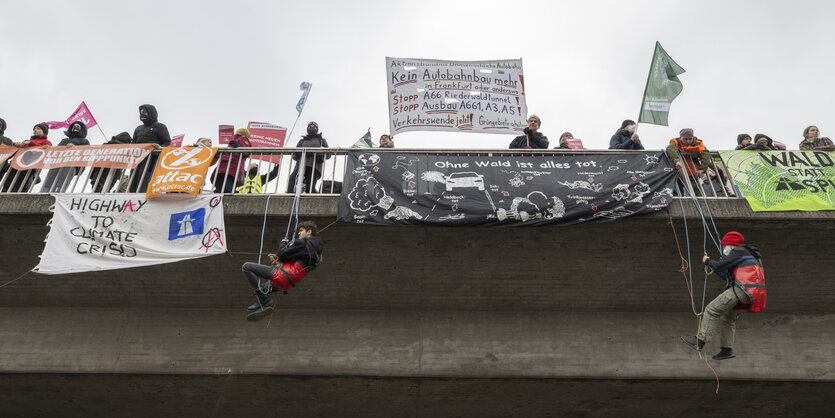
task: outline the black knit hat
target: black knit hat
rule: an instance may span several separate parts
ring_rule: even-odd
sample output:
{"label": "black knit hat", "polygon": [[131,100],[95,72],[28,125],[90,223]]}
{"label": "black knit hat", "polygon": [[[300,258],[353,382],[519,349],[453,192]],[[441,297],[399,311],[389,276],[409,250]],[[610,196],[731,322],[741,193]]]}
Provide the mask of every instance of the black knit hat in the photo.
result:
{"label": "black knit hat", "polygon": [[737,140],[738,145],[740,145],[745,138],[749,138],[750,140],[751,136],[750,135],[743,133],[738,135]]}
{"label": "black knit hat", "polygon": [[43,135],[46,136],[48,135],[49,129],[48,125],[44,123],[39,123],[34,126],[33,129],[36,127],[40,127],[43,132]]}

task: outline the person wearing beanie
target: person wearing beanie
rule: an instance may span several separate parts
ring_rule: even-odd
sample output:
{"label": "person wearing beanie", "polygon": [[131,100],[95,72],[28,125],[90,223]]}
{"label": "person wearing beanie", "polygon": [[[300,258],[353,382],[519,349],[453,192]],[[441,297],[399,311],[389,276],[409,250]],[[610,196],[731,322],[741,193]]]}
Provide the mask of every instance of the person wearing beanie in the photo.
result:
{"label": "person wearing beanie", "polygon": [[[115,184],[121,184],[123,170],[119,169],[103,168],[95,167],[91,169],[90,182],[97,194],[103,192],[109,193]],[[113,145],[126,145],[131,144],[132,140],[129,132],[122,132],[112,137],[103,147],[109,147]],[[123,186],[127,189],[127,183]]]}
{"label": "person wearing beanie", "polygon": [[[316,193],[315,186],[322,176],[321,171],[325,160],[330,158],[331,154],[322,152],[318,153],[308,151],[304,161],[298,161],[301,157],[301,152],[297,152],[292,155],[293,160],[297,161],[288,181],[287,193],[295,193],[297,180],[301,168],[302,171],[301,176],[301,193],[305,192]],[[296,146],[298,148],[328,148],[329,146],[327,142],[319,131],[319,126],[315,121],[311,121],[307,126],[307,134],[303,136]]]}
{"label": "person wearing beanie", "polygon": [[696,185],[699,184],[696,180],[700,179],[705,176],[714,177],[715,173],[711,167],[712,157],[710,153],[703,144],[702,140],[695,137],[693,128],[685,128],[680,131],[679,137],[671,139],[669,144],[665,151],[670,158],[675,164],[680,176],[678,180],[681,186],[686,187],[682,179],[685,175],[690,177],[690,183],[696,188],[695,193],[701,192]]}
{"label": "person wearing beanie", "polygon": [[[64,193],[68,189],[72,182],[73,177],[77,175],[80,171],[78,167],[63,167],[50,169],[41,188],[41,193]],[[69,148],[75,146],[90,145],[87,137],[87,127],[83,122],[79,121],[72,122],[65,134],[67,137],[60,141],[58,146],[65,146]]]}
{"label": "person wearing beanie", "polygon": [[[19,171],[9,167],[8,172],[5,176],[2,187],[0,187],[0,191],[5,192],[28,192],[36,183],[40,182],[39,173],[40,170],[35,169]],[[48,147],[53,144],[46,137],[49,130],[48,126],[42,122],[33,127],[33,133],[29,140],[24,140],[13,145],[19,148],[42,147]]]}
{"label": "person wearing beanie", "polygon": [[[135,129],[132,140],[137,144],[153,144],[157,150],[170,145],[171,139],[169,132],[166,125],[158,122],[158,112],[154,105],[147,104],[139,105],[139,111],[141,124]],[[152,177],[159,154],[152,153],[134,169],[132,171],[129,190],[132,194],[138,192],[144,193]]]}
{"label": "person wearing beanie", "polygon": [[742,150],[751,145],[752,140],[750,135],[744,133],[737,135],[737,142],[738,144],[735,150]]}
{"label": "person wearing beanie", "polygon": [[[238,153],[224,153],[219,160],[214,176],[214,193],[225,193],[229,194],[234,193],[236,187],[240,186],[243,181],[246,168],[244,163],[250,154]],[[253,147],[249,139],[250,133],[248,129],[244,128],[239,128],[235,133],[233,139],[228,143],[228,147],[233,148],[243,147],[246,148]]]}
{"label": "person wearing beanie", "polygon": [[528,127],[523,130],[524,135],[516,136],[509,145],[509,149],[548,149],[549,142],[546,136],[542,134],[539,130],[541,126],[541,120],[537,115],[533,114],[527,119]]}
{"label": "person wearing beanie", "polygon": [[558,147],[553,148],[556,149],[568,149],[570,148],[567,142],[567,140],[572,139],[574,139],[572,133],[570,132],[564,132],[560,135],[559,139],[559,143]]}
{"label": "person wearing beanie", "polygon": [[702,350],[718,326],[720,335],[720,351],[711,358],[718,360],[730,359],[736,356],[733,350],[735,335],[735,324],[739,316],[735,310],[759,312],[766,308],[766,289],[764,271],[758,246],[746,244],[743,235],[735,231],[726,233],[721,242],[723,254],[718,261],[710,259],[706,254],[703,258],[703,262],[708,269],[727,282],[726,289],[706,306],[697,335],[682,336],[681,339],[688,345],[698,350]]}
{"label": "person wearing beanie", "polygon": [[4,119],[0,118],[0,145],[4,145],[13,146],[14,142],[9,138],[5,137],[5,131],[7,127],[6,121]]}
{"label": "person wearing beanie", "polygon": [[640,141],[639,137],[636,133],[637,126],[635,122],[627,119],[622,122],[621,128],[617,130],[610,140],[609,149],[623,149],[642,150],[645,148]]}
{"label": "person wearing beanie", "polygon": [[778,150],[778,148],[774,147],[772,139],[766,135],[762,134],[756,134],[753,143],[749,140],[749,144],[741,148],[737,146],[737,149],[746,150],[757,151],[761,151]]}
{"label": "person wearing beanie", "polygon": [[803,130],[804,140],[800,142],[799,147],[800,150],[829,151],[835,151],[835,145],[828,137],[820,137],[820,132],[817,126],[811,125]]}

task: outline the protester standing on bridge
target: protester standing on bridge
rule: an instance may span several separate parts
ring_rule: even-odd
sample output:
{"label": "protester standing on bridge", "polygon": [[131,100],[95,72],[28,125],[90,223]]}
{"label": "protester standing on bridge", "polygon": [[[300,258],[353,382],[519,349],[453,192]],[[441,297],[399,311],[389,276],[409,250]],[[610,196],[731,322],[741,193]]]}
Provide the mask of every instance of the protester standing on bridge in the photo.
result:
{"label": "protester standing on bridge", "polygon": [[[245,166],[244,161],[251,155],[247,153],[224,153],[221,157],[217,166],[214,181],[214,193],[233,193],[238,184],[243,178]],[[236,148],[240,147],[247,148],[252,147],[250,140],[250,131],[246,128],[239,128],[235,133],[233,138],[228,144],[228,148]]]}
{"label": "protester standing on bridge", "polygon": [[5,131],[7,127],[6,121],[4,119],[0,118],[0,145],[5,145],[12,146],[15,144],[14,143],[11,139],[4,136]]}
{"label": "protester standing on bridge", "polygon": [[682,336],[681,338],[685,343],[698,350],[702,349],[718,325],[720,329],[720,352],[711,357],[716,360],[734,358],[733,347],[735,335],[735,324],[739,314],[733,310],[756,312],[764,310],[766,303],[766,289],[764,271],[758,246],[744,244],[744,238],[739,232],[731,231],[722,238],[723,255],[717,262],[705,255],[702,262],[721,278],[727,281],[727,289],[706,306],[697,336]]}
{"label": "protester standing on bridge", "polygon": [[622,122],[621,128],[617,130],[610,140],[609,149],[624,149],[643,150],[644,148],[639,137],[636,133],[637,126],[635,122],[627,119]]}
{"label": "protester standing on bridge", "polygon": [[278,175],[280,166],[277,164],[273,164],[273,169],[269,172],[260,176],[259,163],[251,163],[248,168],[242,185],[237,188],[236,192],[240,194],[259,194],[264,192],[264,185],[276,178]]}
{"label": "protester standing on bridge", "polygon": [[[288,181],[287,193],[294,193],[298,175],[302,175],[302,192],[307,192],[316,193],[315,186],[322,176],[321,172],[325,159],[329,159],[331,155],[324,153],[310,153],[305,157],[305,161],[299,161],[302,152],[297,152],[292,155],[293,160],[297,161]],[[303,136],[296,146],[298,148],[328,148],[329,146],[327,142],[319,131],[318,124],[314,121],[310,121],[307,127],[307,134]]]}
{"label": "protester standing on bridge", "polygon": [[[139,107],[140,119],[142,124],[135,129],[133,137],[133,143],[140,144],[150,143],[154,145],[155,149],[159,149],[170,145],[171,140],[169,132],[166,125],[158,122],[158,113],[155,107],[149,104],[144,104]],[[158,156],[152,153],[133,170],[129,191],[133,193],[137,192],[144,193],[153,175]]]}
{"label": "protester standing on bridge", "polygon": [[541,126],[541,120],[537,115],[533,114],[527,119],[528,127],[523,130],[524,134],[513,139],[509,146],[509,149],[548,149],[549,145],[548,139],[539,130]]}
{"label": "protester standing on bridge", "polygon": [[828,137],[819,137],[819,130],[817,126],[812,125],[803,130],[804,140],[799,145],[799,150],[829,151],[835,151],[835,145]]}
{"label": "protester standing on bridge", "polygon": [[682,177],[689,176],[694,184],[696,180],[701,178],[706,175],[712,178],[715,174],[710,165],[712,156],[703,144],[701,139],[695,138],[693,129],[689,128],[685,128],[680,131],[680,137],[671,139],[666,151],[671,160],[675,163],[677,169]]}
{"label": "protester standing on bridge", "polygon": [[[121,181],[123,170],[119,169],[103,168],[95,167],[91,169],[90,182],[94,189],[94,192],[99,193],[104,192],[109,193],[115,184],[117,184]],[[131,138],[129,132],[121,132],[104,144],[104,146],[111,145],[125,145],[131,143]],[[111,177],[108,181],[108,176]]]}
{"label": "protester standing on bridge", "polygon": [[742,150],[751,145],[752,141],[752,139],[750,135],[744,133],[737,135],[737,142],[738,144],[735,150]]}
{"label": "protester standing on bridge", "polygon": [[292,243],[286,239],[281,242],[278,249],[278,254],[269,254],[272,266],[266,266],[261,264],[248,262],[242,265],[242,272],[256,293],[256,302],[247,308],[250,313],[246,319],[256,321],[273,312],[277,303],[269,295],[275,290],[286,292],[292,289],[305,277],[307,273],[313,270],[321,260],[321,256],[324,248],[324,242],[318,235],[318,230],[314,221],[305,221],[298,224],[296,240]]}
{"label": "protester standing on bridge", "polygon": [[393,140],[393,137],[387,134],[383,134],[380,138],[380,143],[379,148],[395,148]]}
{"label": "protester standing on bridge", "polygon": [[[54,168],[50,169],[41,188],[41,193],[61,193],[66,192],[71,182],[73,177],[79,173],[79,167],[62,167],[60,168]],[[65,146],[69,148],[76,146],[90,145],[89,140],[86,138],[87,134],[87,127],[82,121],[74,121],[64,133],[67,137],[59,142],[58,146]]]}
{"label": "protester standing on bridge", "polygon": [[766,151],[775,150],[779,150],[773,144],[773,140],[765,134],[756,134],[752,144],[749,136],[748,140],[749,144],[741,148],[743,150]]}
{"label": "protester standing on bridge", "polygon": [[[28,192],[36,182],[40,182],[39,171],[34,169],[28,170],[18,171],[10,167],[7,174],[0,191],[7,192]],[[29,140],[13,143],[17,148],[41,147],[47,147],[53,145],[47,138],[49,127],[44,123],[39,123],[33,127],[33,133]]]}
{"label": "protester standing on bridge", "polygon": [[570,149],[570,148],[567,141],[574,138],[571,132],[563,132],[559,138],[559,143],[558,147],[553,148],[556,149]]}

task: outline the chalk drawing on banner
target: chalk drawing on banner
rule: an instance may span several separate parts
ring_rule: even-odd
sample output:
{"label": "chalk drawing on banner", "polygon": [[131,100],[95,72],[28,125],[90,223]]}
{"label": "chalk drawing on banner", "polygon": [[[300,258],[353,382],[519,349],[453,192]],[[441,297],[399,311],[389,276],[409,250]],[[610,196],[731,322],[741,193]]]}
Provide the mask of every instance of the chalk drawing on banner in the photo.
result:
{"label": "chalk drawing on banner", "polygon": [[465,214],[461,213],[462,214],[451,214],[439,217],[438,220],[441,221],[459,220],[465,218]]}
{"label": "chalk drawing on banner", "polygon": [[350,207],[355,210],[366,212],[376,206],[381,208],[387,210],[391,207],[394,201],[392,197],[387,195],[385,190],[374,177],[362,178],[358,180],[348,195],[348,199],[350,203]]}
{"label": "chalk drawing on banner", "polygon": [[672,167],[665,167],[663,170],[666,172],[670,172],[674,170]]}
{"label": "chalk drawing on banner", "polygon": [[374,209],[376,210],[371,210],[369,213],[370,216],[375,217],[378,215],[379,211],[380,210]]}
{"label": "chalk drawing on banner", "polygon": [[484,191],[485,187],[483,175],[473,172],[454,172],[445,178],[445,191],[450,192],[457,188],[476,188],[480,191]]}
{"label": "chalk drawing on banner", "polygon": [[429,182],[442,183],[446,183],[446,177],[443,173],[436,171],[427,171],[422,173],[421,174],[421,180]]}
{"label": "chalk drawing on banner", "polygon": [[377,165],[380,161],[379,155],[372,153],[363,153],[358,156],[358,161],[364,166],[372,166]]}
{"label": "chalk drawing on banner", "polygon": [[660,160],[658,156],[656,155],[651,155],[645,154],[644,158],[648,166],[649,165],[657,165]]}
{"label": "chalk drawing on banner", "polygon": [[568,187],[573,190],[576,189],[584,189],[599,192],[603,187],[602,183],[594,183],[586,181],[576,181],[572,182],[564,181],[558,181],[557,183],[562,185]]}
{"label": "chalk drawing on banner", "polygon": [[625,159],[620,159],[622,160],[617,160],[618,163],[623,164],[627,163],[629,161]]}
{"label": "chalk drawing on banner", "polygon": [[643,182],[633,185],[631,190],[629,184],[619,184],[613,188],[611,196],[618,201],[628,200],[629,202],[636,203],[641,203],[644,196],[650,192],[650,186]]}
{"label": "chalk drawing on banner", "polygon": [[392,169],[396,169],[399,167],[405,169],[407,169],[407,167],[411,167],[413,163],[419,161],[419,159],[417,158],[411,158],[407,160],[407,156],[397,156],[397,157],[396,161]]}
{"label": "chalk drawing on banner", "polygon": [[208,253],[209,249],[213,247],[218,243],[222,249],[224,244],[221,237],[221,233],[223,229],[216,228],[212,228],[202,237],[202,244],[199,250],[205,250],[206,253]]}
{"label": "chalk drawing on banner", "polygon": [[621,206],[611,210],[598,212],[594,214],[593,218],[603,217],[611,219],[615,219],[623,217],[630,215],[635,212],[626,209],[622,206]]}
{"label": "chalk drawing on banner", "polygon": [[609,172],[618,170],[621,168],[618,166],[609,166],[607,170]]}
{"label": "chalk drawing on banner", "polygon": [[421,215],[413,210],[403,206],[400,206],[389,212],[384,216],[384,219],[389,219],[394,218],[397,220],[406,220],[412,218],[418,219],[422,219]]}
{"label": "chalk drawing on banner", "polygon": [[652,198],[656,198],[664,196],[668,196],[672,197],[672,189],[670,188],[664,188],[663,190],[655,192]]}
{"label": "chalk drawing on banner", "polygon": [[556,196],[548,197],[543,193],[539,191],[530,192],[526,197],[515,197],[513,200],[509,209],[501,208],[497,210],[496,215],[499,221],[503,221],[507,219],[513,219],[525,222],[531,219],[538,219],[543,218],[547,219],[556,218],[562,218],[565,214],[565,207],[563,202]]}

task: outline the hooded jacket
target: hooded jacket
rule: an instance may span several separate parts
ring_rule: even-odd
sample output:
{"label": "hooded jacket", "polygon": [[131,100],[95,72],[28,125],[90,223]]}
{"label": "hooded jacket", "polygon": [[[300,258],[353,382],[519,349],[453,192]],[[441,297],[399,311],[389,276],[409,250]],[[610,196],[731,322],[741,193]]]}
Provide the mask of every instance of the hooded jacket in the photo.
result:
{"label": "hooded jacket", "polygon": [[1,118],[0,119],[0,145],[13,145],[14,143],[11,139],[4,136],[5,131],[7,127],[6,121]]}
{"label": "hooded jacket", "polygon": [[[63,146],[71,144],[74,145],[90,145],[89,141],[86,138],[88,130],[86,126],[83,122],[77,121],[72,123],[67,131],[65,131],[66,138],[62,139],[57,146]],[[72,131],[72,127],[77,124],[81,126],[81,130],[77,132]]]}
{"label": "hooded jacket", "polygon": [[[296,146],[298,148],[329,148],[327,141],[322,136],[320,132],[315,134],[309,134],[302,137]],[[325,159],[329,159],[331,155],[325,155],[325,153],[316,153],[314,170],[320,171],[322,165]],[[305,166],[308,167],[314,166],[314,159],[309,154],[306,158]],[[297,161],[298,161],[301,156],[300,152],[294,153],[292,158]]]}
{"label": "hooded jacket", "polygon": [[171,141],[170,135],[166,126],[158,121],[158,114],[156,108],[152,105],[148,104],[144,104],[138,107],[140,110],[144,108],[148,113],[147,119],[142,121],[144,123],[135,129],[133,137],[133,143],[141,144],[144,143],[154,143],[164,147],[169,145]]}
{"label": "hooded jacket", "polygon": [[[771,150],[775,150],[779,149],[775,147],[774,148],[772,139],[766,135],[762,134],[756,134],[751,144],[747,146],[741,148],[737,147],[737,149],[746,150],[766,151]],[[757,141],[762,138],[767,138],[767,145],[764,147],[757,143]]]}
{"label": "hooded jacket", "polygon": [[520,135],[513,139],[509,146],[509,149],[528,149],[528,144],[530,144],[530,149],[547,149],[549,145],[548,138],[538,131],[532,131],[528,128],[523,129],[524,135]]}
{"label": "hooded jacket", "polygon": [[[105,180],[112,169],[107,168],[93,167],[91,170],[90,181],[95,187],[100,184],[104,184]],[[123,145],[131,143],[131,138],[129,132],[122,132],[114,136],[107,142],[103,145]],[[114,169],[114,177],[121,177],[122,170],[120,169]],[[97,192],[101,191],[100,186],[97,191]]]}
{"label": "hooded jacket", "polygon": [[609,149],[630,149],[643,150],[644,146],[639,142],[633,142],[631,139],[632,134],[625,129],[618,129],[615,134],[611,137],[610,142]]}
{"label": "hooded jacket", "polygon": [[733,287],[735,292],[740,291],[749,296],[752,304],[738,304],[735,309],[756,312],[764,310],[766,303],[766,291],[764,273],[761,261],[761,256],[757,245],[743,244],[735,247],[727,256],[722,257],[717,261],[708,258],[704,264],[715,272],[718,276],[727,281],[727,288]]}

